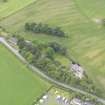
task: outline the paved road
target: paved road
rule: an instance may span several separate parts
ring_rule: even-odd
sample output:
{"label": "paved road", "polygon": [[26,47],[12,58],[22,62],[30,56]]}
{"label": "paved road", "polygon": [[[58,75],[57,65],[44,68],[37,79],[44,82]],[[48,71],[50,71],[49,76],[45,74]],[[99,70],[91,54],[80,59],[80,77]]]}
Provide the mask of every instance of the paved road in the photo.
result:
{"label": "paved road", "polygon": [[18,50],[14,49],[13,47],[9,45],[7,41],[2,37],[0,37],[0,42],[3,44],[13,53],[24,63],[28,65],[28,66],[32,71],[37,73],[44,78],[53,83],[58,85],[59,86],[63,87],[64,88],[72,90],[76,92],[78,92],[85,95],[89,95],[96,98],[98,101],[104,104],[105,104],[105,99],[100,98],[95,95],[89,93],[74,87],[68,85],[57,81],[53,79],[46,75],[37,68],[31,65],[19,54]]}

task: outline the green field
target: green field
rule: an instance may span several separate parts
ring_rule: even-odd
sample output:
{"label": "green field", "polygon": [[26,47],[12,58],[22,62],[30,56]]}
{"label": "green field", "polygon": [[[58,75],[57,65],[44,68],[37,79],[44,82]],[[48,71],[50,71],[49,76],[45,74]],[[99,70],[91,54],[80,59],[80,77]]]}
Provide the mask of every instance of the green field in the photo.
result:
{"label": "green field", "polygon": [[22,1],[18,0],[7,0],[7,2],[4,2],[0,1],[0,19],[2,19],[9,15],[13,14],[13,13],[18,11],[19,10],[23,8],[31,3],[32,3],[37,0],[20,0]]}
{"label": "green field", "polygon": [[105,4],[104,6],[105,0],[99,0],[101,1],[95,0],[90,0],[86,1],[82,0],[75,0],[76,2],[76,3],[82,12],[85,12],[83,13],[92,19],[99,18],[105,18],[105,14],[104,9],[105,11]]}
{"label": "green field", "polygon": [[[105,50],[104,46],[105,40],[105,30],[104,28],[99,26],[94,20],[95,19],[100,18],[104,18],[105,16],[105,11],[104,13],[105,7],[105,0],[87,0],[89,1],[83,0],[38,0],[38,1],[29,6],[25,8],[13,15],[5,19],[0,22],[0,25],[6,28],[9,32],[19,34],[24,36],[25,38],[33,40],[37,40],[42,42],[56,41],[67,47],[69,50],[69,54],[78,62],[85,68],[89,76],[89,78],[93,80],[97,88],[101,88],[100,89],[102,93],[99,93],[99,95],[105,98]],[[47,23],[52,26],[59,26],[67,33],[68,37],[69,38],[59,38],[45,35],[41,34],[36,35],[31,33],[25,33],[24,30],[24,24],[27,22],[34,22],[32,21]]]}
{"label": "green field", "polygon": [[47,89],[48,89],[50,85],[48,83],[41,79],[36,75],[27,69],[27,67],[23,64],[11,53],[2,45],[0,43],[0,105],[32,105],[32,104],[36,98],[43,94],[46,90]]}

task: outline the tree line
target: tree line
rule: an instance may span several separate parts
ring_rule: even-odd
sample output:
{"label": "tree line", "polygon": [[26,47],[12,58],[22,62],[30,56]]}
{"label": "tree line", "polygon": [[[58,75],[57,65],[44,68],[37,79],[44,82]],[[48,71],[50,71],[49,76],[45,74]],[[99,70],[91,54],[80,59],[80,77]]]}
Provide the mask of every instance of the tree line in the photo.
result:
{"label": "tree line", "polygon": [[65,37],[65,33],[62,31],[60,27],[49,27],[48,24],[37,23],[33,22],[34,23],[26,23],[25,26],[24,26],[26,31],[29,31],[35,33],[41,33],[50,35],[55,36],[61,37]]}
{"label": "tree line", "polygon": [[57,54],[61,54],[61,55],[66,57],[67,50],[58,43],[54,42],[51,42],[47,44],[38,43],[34,41],[33,43],[28,41],[25,41],[24,38],[18,38],[18,42],[17,44],[19,47],[19,51],[21,54],[28,62],[34,66],[38,67],[39,69],[47,75],[58,81],[62,82],[66,84],[71,85],[76,87],[81,88],[85,90],[94,94],[95,94],[99,91],[98,90],[94,85],[93,82],[89,79],[87,75],[81,80],[75,77],[75,76],[69,69],[68,70],[66,66],[62,65],[59,61],[55,60],[54,55]]}

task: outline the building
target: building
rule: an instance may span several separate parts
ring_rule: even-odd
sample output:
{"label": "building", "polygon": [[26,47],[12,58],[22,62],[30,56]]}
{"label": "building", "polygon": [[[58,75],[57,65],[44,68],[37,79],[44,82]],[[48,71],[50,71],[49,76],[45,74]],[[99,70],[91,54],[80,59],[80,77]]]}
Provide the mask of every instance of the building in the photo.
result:
{"label": "building", "polygon": [[75,98],[71,101],[70,105],[82,105],[82,101],[80,99],[76,98]]}
{"label": "building", "polygon": [[90,102],[84,102],[81,100],[77,98],[75,98],[71,101],[70,105],[96,105],[94,103]]}
{"label": "building", "polygon": [[71,68],[72,72],[76,75],[75,76],[81,79],[83,78],[84,74],[84,70],[81,66],[81,65],[74,63],[71,64]]}
{"label": "building", "polygon": [[81,105],[96,105],[94,103],[90,102],[85,102]]}

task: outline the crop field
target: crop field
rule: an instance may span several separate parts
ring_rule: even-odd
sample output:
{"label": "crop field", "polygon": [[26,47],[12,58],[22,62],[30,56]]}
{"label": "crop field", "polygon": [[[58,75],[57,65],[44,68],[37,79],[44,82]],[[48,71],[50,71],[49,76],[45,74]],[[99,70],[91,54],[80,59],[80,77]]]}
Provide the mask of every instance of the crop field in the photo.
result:
{"label": "crop field", "polygon": [[[101,27],[93,20],[96,19],[105,17],[105,11],[104,13],[105,7],[105,0],[87,0],[89,1],[83,0],[38,0],[38,1],[16,13],[13,15],[5,19],[0,22],[0,25],[7,29],[8,31],[9,32],[17,34],[22,35],[26,38],[32,40],[37,40],[46,43],[50,41],[56,41],[60,43],[64,46],[68,48],[69,52],[69,55],[72,57],[84,67],[89,76],[89,78],[93,80],[97,88],[99,88],[101,92],[100,91],[99,96],[101,96],[105,98],[105,50],[104,46],[105,42],[105,27]],[[65,31],[68,36],[68,38],[59,38],[51,36],[49,36],[41,34],[35,34],[29,33],[24,31],[24,24],[27,22],[34,22],[32,21],[37,22],[47,23],[52,26],[59,26]]]}
{"label": "crop field", "polygon": [[38,97],[44,93],[49,87],[50,85],[35,74],[28,70],[26,66],[24,65],[10,52],[2,45],[0,43],[0,105],[32,105],[32,104],[36,99]]}
{"label": "crop field", "polygon": [[0,20],[4,18],[9,15],[10,15],[19,10],[23,8],[29,4],[35,1],[36,0],[8,0],[4,2],[2,1],[4,0],[0,0]]}

